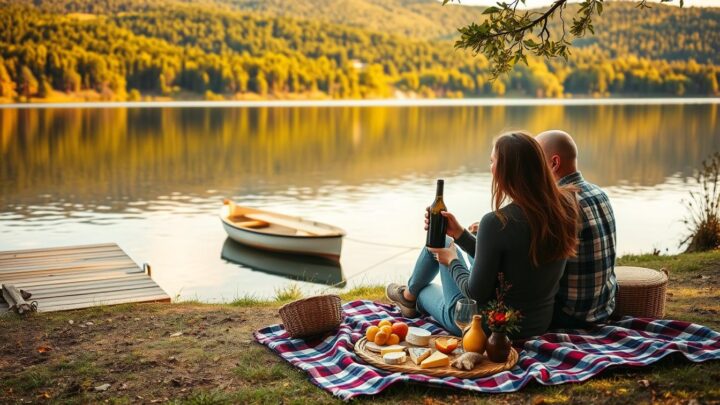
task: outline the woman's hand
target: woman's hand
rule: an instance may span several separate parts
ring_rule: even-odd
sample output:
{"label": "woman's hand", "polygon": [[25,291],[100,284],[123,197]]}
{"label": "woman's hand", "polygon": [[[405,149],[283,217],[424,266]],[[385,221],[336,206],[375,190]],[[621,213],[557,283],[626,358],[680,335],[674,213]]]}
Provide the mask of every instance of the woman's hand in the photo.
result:
{"label": "woman's hand", "polygon": [[[464,230],[454,215],[446,211],[440,212],[447,220],[447,225],[446,234],[454,239],[459,238],[462,234]],[[427,232],[429,225],[429,213],[426,209],[425,216],[425,224],[424,228]]]}
{"label": "woman's hand", "polygon": [[429,252],[433,254],[438,262],[443,265],[447,266],[454,260],[458,258],[457,254],[457,250],[455,244],[451,243],[448,248],[427,248]]}
{"label": "woman's hand", "polygon": [[479,222],[475,222],[468,227],[468,231],[473,234],[477,234],[477,233],[479,229]]}

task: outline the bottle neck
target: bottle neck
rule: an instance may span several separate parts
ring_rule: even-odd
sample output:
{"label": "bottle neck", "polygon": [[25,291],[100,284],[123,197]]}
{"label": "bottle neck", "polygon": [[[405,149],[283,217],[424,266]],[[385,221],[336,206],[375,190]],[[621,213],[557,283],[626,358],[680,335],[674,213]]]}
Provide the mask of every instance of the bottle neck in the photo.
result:
{"label": "bottle neck", "polygon": [[444,187],[444,181],[442,180],[438,180],[436,190],[436,197],[438,197],[442,198],[443,197]]}

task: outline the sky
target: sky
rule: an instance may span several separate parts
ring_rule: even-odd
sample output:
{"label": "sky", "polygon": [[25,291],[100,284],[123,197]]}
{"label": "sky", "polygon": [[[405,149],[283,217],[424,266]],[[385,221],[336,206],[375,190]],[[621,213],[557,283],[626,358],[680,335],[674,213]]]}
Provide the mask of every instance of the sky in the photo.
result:
{"label": "sky", "polygon": [[[685,7],[720,7],[720,0],[685,0]],[[461,4],[466,5],[494,5],[498,2],[495,0],[461,0]],[[526,5],[530,8],[542,7],[553,3],[553,0],[526,0]],[[669,4],[673,4],[678,5],[680,0],[675,0]],[[502,0],[505,2],[510,2],[510,0]],[[576,0],[576,1],[570,0],[572,2],[579,2]],[[452,1],[457,3],[457,0]]]}

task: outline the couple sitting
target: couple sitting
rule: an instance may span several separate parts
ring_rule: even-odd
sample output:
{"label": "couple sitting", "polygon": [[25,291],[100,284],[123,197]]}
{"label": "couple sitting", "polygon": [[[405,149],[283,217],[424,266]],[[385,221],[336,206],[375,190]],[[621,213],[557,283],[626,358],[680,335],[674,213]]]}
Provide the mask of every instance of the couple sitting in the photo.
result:
{"label": "couple sitting", "polygon": [[[518,333],[512,337],[520,339],[542,334],[552,327],[575,328],[606,321],[614,310],[617,285],[614,273],[615,249],[615,228],[613,212],[606,194],[596,186],[585,181],[576,166],[577,148],[572,138],[562,131],[548,131],[533,137],[523,132],[503,134],[495,142],[491,157],[493,211],[485,215],[477,226],[477,237],[464,229],[450,212],[446,212],[448,241],[445,248],[423,248],[407,286],[392,284],[387,287],[386,296],[401,309],[404,317],[415,317],[419,311],[434,318],[449,332],[458,336],[462,333],[454,323],[455,304],[464,297],[474,299],[481,308],[495,297],[499,273],[504,273],[504,280],[512,285],[505,298],[506,304],[520,311],[523,316]],[[456,244],[473,259],[470,267],[457,252]],[[442,285],[431,283],[439,271]]]}

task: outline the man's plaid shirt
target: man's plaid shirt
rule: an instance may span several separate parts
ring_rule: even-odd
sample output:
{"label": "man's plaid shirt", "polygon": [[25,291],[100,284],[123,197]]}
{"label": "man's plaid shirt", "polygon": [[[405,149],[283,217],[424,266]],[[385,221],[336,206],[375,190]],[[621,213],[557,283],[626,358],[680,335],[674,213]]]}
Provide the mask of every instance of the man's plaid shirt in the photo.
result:
{"label": "man's plaid shirt", "polygon": [[614,271],[616,252],[616,229],[613,211],[607,195],[596,185],[586,182],[579,171],[561,178],[559,185],[573,185],[579,189],[577,196],[582,223],[579,235],[579,243],[576,257],[568,259],[564,274],[560,282],[560,286],[556,300],[562,311],[576,319],[591,322],[600,322],[605,320],[614,312],[617,283]]}

